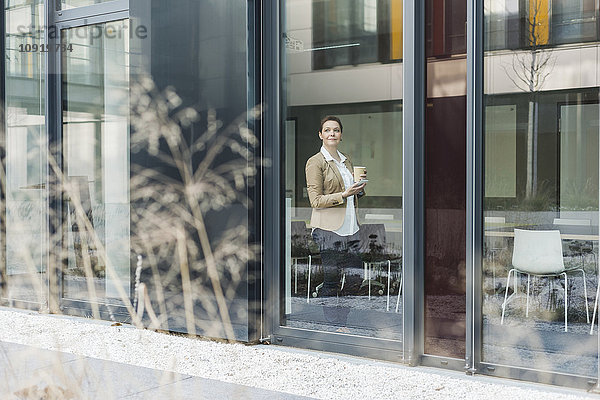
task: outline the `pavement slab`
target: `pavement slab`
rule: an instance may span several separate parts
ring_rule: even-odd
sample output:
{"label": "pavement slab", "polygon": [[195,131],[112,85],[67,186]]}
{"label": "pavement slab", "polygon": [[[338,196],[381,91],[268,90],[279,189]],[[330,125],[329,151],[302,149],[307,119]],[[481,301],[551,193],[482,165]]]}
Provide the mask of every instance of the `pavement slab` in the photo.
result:
{"label": "pavement slab", "polygon": [[185,399],[241,399],[262,400],[273,399],[292,400],[308,398],[299,396],[182,374],[70,354],[66,353],[6,342],[0,342],[0,399],[45,398],[54,398],[49,393],[55,393],[55,399]]}

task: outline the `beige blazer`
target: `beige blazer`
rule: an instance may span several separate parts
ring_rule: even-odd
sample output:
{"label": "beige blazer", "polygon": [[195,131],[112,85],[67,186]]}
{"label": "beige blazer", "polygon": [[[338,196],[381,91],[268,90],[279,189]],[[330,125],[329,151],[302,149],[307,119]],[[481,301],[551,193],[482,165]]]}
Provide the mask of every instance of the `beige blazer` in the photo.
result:
{"label": "beige blazer", "polygon": [[[341,194],[345,189],[342,177],[334,161],[327,162],[321,151],[308,159],[305,170],[308,196],[312,208],[311,227],[330,231],[334,231],[340,228],[343,224],[345,216],[347,203]],[[352,172],[352,165],[348,158],[344,162],[347,168]],[[355,196],[354,204],[356,212],[358,204],[357,200],[358,196]]]}

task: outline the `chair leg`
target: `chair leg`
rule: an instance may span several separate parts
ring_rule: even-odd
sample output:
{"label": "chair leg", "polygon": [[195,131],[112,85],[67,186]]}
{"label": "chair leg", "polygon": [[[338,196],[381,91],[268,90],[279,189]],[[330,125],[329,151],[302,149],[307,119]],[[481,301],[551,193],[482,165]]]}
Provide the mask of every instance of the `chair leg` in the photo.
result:
{"label": "chair leg", "polygon": [[294,260],[294,268],[295,274],[294,278],[295,282],[295,294],[297,294],[298,284],[298,260],[296,257]]}
{"label": "chair leg", "polygon": [[371,297],[371,263],[368,263],[368,273],[367,277],[368,281],[368,298],[370,301]]}
{"label": "chair leg", "polygon": [[585,307],[586,311],[586,315],[587,323],[590,323],[589,314],[589,310],[587,298],[587,289],[586,278],[585,273],[583,269],[578,269],[578,271],[581,271],[583,280],[584,294]]}
{"label": "chair leg", "polygon": [[391,268],[391,264],[390,260],[387,261],[388,265],[388,273],[387,292],[387,296],[386,311],[389,311],[390,295],[390,288]]}
{"label": "chair leg", "polygon": [[563,274],[565,277],[565,281],[564,300],[564,310],[565,328],[565,332],[568,332],[567,318],[568,312],[568,284],[567,275],[568,274],[564,273]]}
{"label": "chair leg", "polygon": [[305,302],[309,303],[310,299],[310,292],[311,274],[311,263],[312,259],[310,255],[309,254],[308,261],[308,270],[307,289],[307,301]]}
{"label": "chair leg", "polygon": [[594,254],[593,252],[592,254],[594,258],[595,267],[597,272],[597,289],[595,297],[594,307],[593,314],[590,331],[590,335],[592,335],[595,321],[596,311],[598,307],[598,298],[600,294],[600,272],[598,269],[598,265],[595,252]]}
{"label": "chair leg", "polygon": [[530,274],[527,274],[527,285],[526,304],[526,317],[528,317],[529,306],[529,302],[530,284]]}
{"label": "chair leg", "polygon": [[493,277],[492,282],[493,289],[495,294],[496,287],[495,276],[495,251],[493,250],[491,250],[492,256],[492,273]]}
{"label": "chair leg", "polygon": [[[510,269],[507,278],[505,294],[504,303],[503,301],[502,308],[501,325],[503,325],[503,323],[505,312],[506,305],[507,301],[508,289],[510,285],[510,277],[512,272],[513,274],[514,269]],[[516,279],[515,281],[515,287],[516,285]]]}
{"label": "chair leg", "polygon": [[594,326],[596,314],[596,312],[598,308],[598,298],[600,294],[600,279],[599,279],[596,292],[594,305],[593,314],[590,331],[590,335],[594,334],[593,333]]}
{"label": "chair leg", "polygon": [[323,281],[322,283],[321,283],[315,287],[315,292],[314,290],[313,297],[319,296],[318,295],[319,290],[323,287],[324,283]]}
{"label": "chair leg", "polygon": [[402,292],[403,278],[403,273],[401,276],[399,288],[399,292],[398,294],[396,307],[395,312],[397,313],[399,309],[399,304]]}

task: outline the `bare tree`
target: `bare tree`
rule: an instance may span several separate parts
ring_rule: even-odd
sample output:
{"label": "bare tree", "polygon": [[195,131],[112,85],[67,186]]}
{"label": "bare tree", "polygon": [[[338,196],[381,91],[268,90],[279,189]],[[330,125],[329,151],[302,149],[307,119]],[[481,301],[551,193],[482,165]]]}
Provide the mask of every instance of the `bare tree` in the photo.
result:
{"label": "bare tree", "polygon": [[529,0],[529,13],[525,24],[527,31],[527,37],[526,50],[514,50],[511,63],[503,66],[507,76],[513,84],[521,90],[529,94],[528,109],[527,156],[526,198],[530,198],[536,194],[538,188],[537,175],[537,148],[538,126],[538,94],[543,88],[554,67],[555,61],[552,51],[547,45],[549,40],[548,33],[544,26],[548,20],[547,2],[540,0]]}

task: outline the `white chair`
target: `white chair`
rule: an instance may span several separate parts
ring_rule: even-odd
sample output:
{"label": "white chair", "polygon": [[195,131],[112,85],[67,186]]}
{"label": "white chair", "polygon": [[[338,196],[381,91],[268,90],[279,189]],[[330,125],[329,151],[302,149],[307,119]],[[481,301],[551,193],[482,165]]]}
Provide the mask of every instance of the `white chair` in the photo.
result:
{"label": "white chair", "polygon": [[[575,269],[567,270],[564,265],[560,230],[542,231],[526,230],[514,229],[514,245],[512,263],[514,268],[509,271],[507,281],[504,301],[502,305],[502,312],[501,325],[503,322],[507,303],[517,292],[517,273],[527,274],[527,291],[526,316],[528,316],[529,303],[530,275],[548,277],[564,275],[565,280],[564,297],[564,307],[565,333],[568,329],[567,321],[568,309],[567,296],[568,286],[567,273],[577,271],[582,272],[584,287],[584,297],[587,319],[589,324],[589,311],[587,301],[587,293],[585,273],[582,269]],[[509,297],[507,297],[511,274],[514,274],[514,293]]]}

